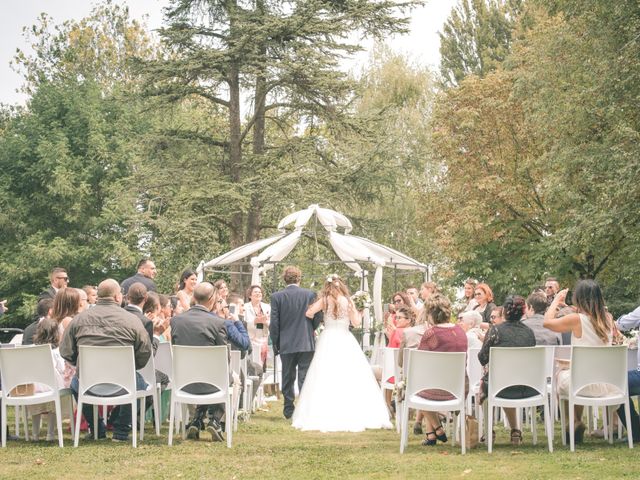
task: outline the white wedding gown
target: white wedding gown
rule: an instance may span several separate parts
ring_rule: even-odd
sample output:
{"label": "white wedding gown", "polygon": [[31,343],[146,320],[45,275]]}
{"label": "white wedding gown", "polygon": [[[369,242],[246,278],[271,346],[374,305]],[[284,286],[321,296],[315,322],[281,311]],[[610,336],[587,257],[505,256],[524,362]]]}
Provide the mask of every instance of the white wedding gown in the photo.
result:
{"label": "white wedding gown", "polygon": [[308,372],[294,412],[292,425],[297,429],[327,432],[357,432],[368,429],[391,428],[388,411],[380,389],[369,364],[356,339],[350,332],[347,311],[347,298],[340,297],[338,315],[336,319],[329,311],[324,314],[324,329],[318,339],[314,356]]}

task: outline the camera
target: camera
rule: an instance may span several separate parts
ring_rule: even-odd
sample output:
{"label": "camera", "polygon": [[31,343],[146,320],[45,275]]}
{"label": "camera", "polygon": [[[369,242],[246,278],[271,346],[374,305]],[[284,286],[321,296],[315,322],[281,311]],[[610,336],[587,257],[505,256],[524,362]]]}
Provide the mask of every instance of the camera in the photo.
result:
{"label": "camera", "polygon": [[230,304],[228,308],[229,308],[229,312],[230,314],[234,315],[236,314],[236,310],[237,306],[236,304]]}

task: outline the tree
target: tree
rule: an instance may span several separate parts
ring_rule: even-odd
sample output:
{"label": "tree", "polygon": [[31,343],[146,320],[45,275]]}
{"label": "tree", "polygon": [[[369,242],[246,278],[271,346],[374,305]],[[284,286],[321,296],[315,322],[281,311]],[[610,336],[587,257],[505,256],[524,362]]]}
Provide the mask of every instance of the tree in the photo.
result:
{"label": "tree", "polygon": [[[322,156],[328,129],[344,128],[354,84],[338,67],[339,59],[361,48],[347,41],[347,36],[353,32],[380,37],[405,30],[406,19],[394,16],[410,6],[413,2],[371,1],[330,2],[325,0],[295,1],[174,1],[167,13],[167,26],[159,32],[170,54],[157,61],[144,63],[143,70],[148,80],[147,95],[169,102],[180,102],[189,99],[207,103],[216,117],[225,117],[225,124],[215,130],[182,128],[175,136],[199,141],[203,145],[219,149],[219,179],[229,187],[227,193],[237,201],[219,204],[216,221],[228,228],[230,245],[234,247],[256,239],[274,217],[267,214],[292,207],[291,189],[304,194],[330,175],[340,178],[344,175],[336,170],[334,160]],[[261,177],[273,183],[265,188],[259,188]],[[317,176],[320,169],[326,167],[331,171]]]}
{"label": "tree", "polygon": [[460,0],[457,6],[452,9],[449,17],[440,33],[441,75],[446,86],[457,86],[465,77],[472,74],[483,77],[493,70],[504,61],[510,51],[516,25],[522,9],[523,0]]}

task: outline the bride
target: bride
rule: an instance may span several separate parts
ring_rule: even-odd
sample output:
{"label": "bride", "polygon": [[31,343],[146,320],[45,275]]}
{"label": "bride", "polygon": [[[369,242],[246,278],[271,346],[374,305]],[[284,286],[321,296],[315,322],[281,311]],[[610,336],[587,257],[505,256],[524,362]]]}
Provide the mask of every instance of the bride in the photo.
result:
{"label": "bride", "polygon": [[315,430],[325,432],[355,432],[376,428],[391,428],[388,411],[381,392],[370,366],[358,343],[349,330],[349,324],[360,326],[360,318],[346,286],[339,276],[334,274],[327,277],[324,287],[319,299],[307,309],[306,316],[311,319],[321,309],[324,313],[324,329],[319,337],[313,359],[306,376],[293,417],[293,427],[302,430]]}

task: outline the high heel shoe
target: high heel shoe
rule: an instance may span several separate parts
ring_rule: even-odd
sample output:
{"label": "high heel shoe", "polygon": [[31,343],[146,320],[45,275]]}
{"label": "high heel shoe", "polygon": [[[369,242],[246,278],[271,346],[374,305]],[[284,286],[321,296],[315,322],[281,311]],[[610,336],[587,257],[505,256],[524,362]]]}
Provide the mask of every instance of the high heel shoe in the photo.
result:
{"label": "high heel shoe", "polygon": [[[447,436],[442,425],[439,425],[435,430],[434,434],[435,433],[437,440],[441,441],[442,443],[446,443],[448,440]],[[439,431],[443,432],[440,434],[438,434],[438,430]]]}
{"label": "high heel shoe", "polygon": [[[435,446],[437,441],[436,439],[437,437],[434,431],[430,432],[427,432],[425,440],[422,441],[422,445],[425,446]],[[430,438],[428,437],[432,436],[435,438]]]}

